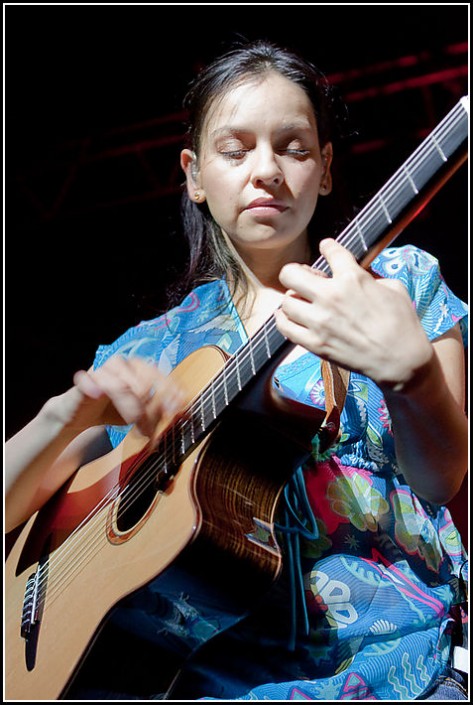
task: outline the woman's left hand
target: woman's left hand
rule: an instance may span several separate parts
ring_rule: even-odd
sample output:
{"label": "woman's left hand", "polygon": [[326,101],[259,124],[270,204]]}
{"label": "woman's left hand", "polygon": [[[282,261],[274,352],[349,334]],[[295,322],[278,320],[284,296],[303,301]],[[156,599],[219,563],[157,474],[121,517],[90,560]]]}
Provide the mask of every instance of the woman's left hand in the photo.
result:
{"label": "woman's left hand", "polygon": [[294,343],[298,344],[324,358],[349,369],[363,373],[381,386],[401,388],[412,379],[416,372],[428,364],[433,355],[433,349],[420,323],[413,304],[404,285],[397,280],[377,279],[361,267],[347,250],[333,239],[325,239],[320,244],[320,251],[330,266],[333,276],[329,278],[305,265],[287,264],[280,272],[280,282],[290,290],[284,297],[281,308],[276,312],[276,322],[281,333]]}

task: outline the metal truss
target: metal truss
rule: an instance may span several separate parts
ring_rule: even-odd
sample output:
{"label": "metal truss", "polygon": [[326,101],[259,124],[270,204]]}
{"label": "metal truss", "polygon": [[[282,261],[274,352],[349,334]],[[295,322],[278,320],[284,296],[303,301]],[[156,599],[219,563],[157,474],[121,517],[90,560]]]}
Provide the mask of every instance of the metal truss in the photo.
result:
{"label": "metal truss", "polygon": [[[162,116],[148,121],[100,132],[50,147],[47,154],[33,162],[24,159],[22,165],[15,165],[15,155],[10,155],[14,165],[8,169],[9,186],[15,197],[15,215],[23,225],[86,214],[102,209],[116,209],[126,205],[178,195],[182,188],[183,177],[179,164],[179,152],[183,145],[186,114],[182,112]],[[353,158],[386,148],[397,133],[415,139],[423,137],[443,115],[445,104],[449,108],[463,93],[467,87],[468,51],[466,43],[445,46],[437,55],[427,52],[357,69],[350,69],[327,77],[338,89],[360,124],[367,125],[366,134],[352,149]]]}

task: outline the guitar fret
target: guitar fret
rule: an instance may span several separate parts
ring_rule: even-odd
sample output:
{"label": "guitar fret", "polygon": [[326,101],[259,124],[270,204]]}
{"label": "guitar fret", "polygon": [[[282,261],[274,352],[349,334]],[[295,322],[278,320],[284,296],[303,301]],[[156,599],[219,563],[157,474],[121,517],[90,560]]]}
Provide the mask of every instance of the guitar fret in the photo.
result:
{"label": "guitar fret", "polygon": [[361,241],[364,251],[364,252],[368,251],[368,246],[365,240],[363,232],[362,232],[358,218],[356,218],[355,223],[358,235]]}
{"label": "guitar fret", "polygon": [[251,368],[253,376],[257,375],[256,374],[255,361],[254,361],[252,345],[253,345],[253,341],[251,337],[249,340],[249,351]]}
{"label": "guitar fret", "polygon": [[227,387],[226,372],[226,365],[224,365],[223,370],[223,384],[224,398],[225,406],[226,408],[229,404],[228,391]]}
{"label": "guitar fret", "polygon": [[443,161],[447,163],[448,159],[445,154],[438,142],[434,134],[431,135],[431,140],[435,146]]}
{"label": "guitar fret", "polygon": [[407,179],[411,186],[415,194],[416,194],[420,193],[407,167],[404,167],[404,171],[407,177]]}
{"label": "guitar fret", "polygon": [[216,404],[215,399],[215,392],[214,383],[212,383],[211,386],[211,396],[212,412],[214,420],[217,418]]}
{"label": "guitar fret", "polygon": [[200,416],[201,422],[200,420],[202,431],[205,431],[206,427],[205,421],[205,417],[203,395],[201,395],[200,400]]}
{"label": "guitar fret", "polygon": [[229,368],[228,377],[224,367],[224,395],[225,405],[227,406],[240,390],[238,388],[237,379],[236,379],[232,369],[235,365],[236,357],[230,359],[229,365],[231,365],[230,370]]}
{"label": "guitar fret", "polygon": [[239,364],[238,358],[235,358],[236,368],[237,378],[238,390],[241,391],[242,389],[240,373]]}
{"label": "guitar fret", "polygon": [[266,346],[266,350],[267,358],[269,359],[271,356],[271,352],[268,339],[267,329],[267,325],[265,325],[263,329],[265,346]]}
{"label": "guitar fret", "polygon": [[381,192],[379,195],[379,200],[380,202],[388,223],[392,224],[392,222],[393,222],[386,205],[384,201]]}

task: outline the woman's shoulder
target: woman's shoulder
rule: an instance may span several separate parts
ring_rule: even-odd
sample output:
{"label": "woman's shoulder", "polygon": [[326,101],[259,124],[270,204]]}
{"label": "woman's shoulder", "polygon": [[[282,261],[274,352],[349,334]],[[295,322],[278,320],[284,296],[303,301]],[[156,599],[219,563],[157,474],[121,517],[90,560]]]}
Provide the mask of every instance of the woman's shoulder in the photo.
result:
{"label": "woman's shoulder", "polygon": [[155,360],[159,355],[159,351],[171,347],[177,339],[182,340],[190,335],[194,337],[198,331],[204,331],[212,326],[219,315],[226,311],[228,316],[228,305],[231,300],[226,284],[221,280],[215,280],[198,286],[185,296],[180,303],[154,318],[144,320],[130,327],[116,338],[113,342],[100,345],[97,350],[94,367],[99,367],[110,355],[119,354],[125,356],[136,355]]}
{"label": "woman's shoulder", "polygon": [[136,330],[143,328],[169,327],[172,321],[179,317],[180,325],[184,327],[192,326],[196,315],[212,317],[217,309],[226,304],[228,300],[228,288],[223,280],[214,280],[197,286],[183,297],[181,301],[152,319],[143,320],[130,330]]}
{"label": "woman's shoulder", "polygon": [[403,246],[386,248],[373,260],[371,268],[375,275],[382,277],[399,279],[404,284],[415,306],[418,315],[430,339],[437,338],[459,322],[465,345],[467,341],[468,308],[466,303],[461,300],[449,286],[443,276],[439,259],[427,251],[416,246],[408,244]]}
{"label": "woman's shoulder", "polygon": [[420,277],[432,276],[430,275],[440,276],[440,264],[438,258],[427,251],[411,244],[389,247],[381,251],[372,262],[371,269],[377,274],[383,277],[395,278],[399,278],[403,276]]}

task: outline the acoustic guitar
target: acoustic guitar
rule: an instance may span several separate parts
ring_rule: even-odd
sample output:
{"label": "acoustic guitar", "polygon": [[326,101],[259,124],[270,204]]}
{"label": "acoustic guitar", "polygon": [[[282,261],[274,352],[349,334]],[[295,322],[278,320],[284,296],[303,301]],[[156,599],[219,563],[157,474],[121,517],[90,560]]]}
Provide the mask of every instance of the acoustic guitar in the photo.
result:
{"label": "acoustic guitar", "polygon": [[[185,414],[176,421],[160,423],[152,439],[145,438],[132,428],[121,444],[109,454],[80,468],[66,485],[20,529],[5,562],[5,693],[7,700],[50,700],[65,697],[85,658],[114,608],[144,586],[185,566],[215,578],[227,605],[239,619],[257,595],[268,589],[281,572],[282,556],[274,525],[281,493],[296,467],[310,455],[313,435],[330,432],[325,413],[281,398],[271,381],[274,370],[292,347],[277,330],[273,316],[231,358],[217,348],[208,347],[191,354],[172,372],[189,395]],[[468,100],[464,97],[450,112],[337,238],[365,266],[399,234],[467,158]],[[313,267],[330,274],[328,263],[320,257]],[[227,565],[238,579],[225,583]]]}

